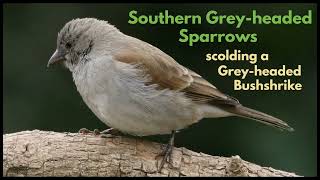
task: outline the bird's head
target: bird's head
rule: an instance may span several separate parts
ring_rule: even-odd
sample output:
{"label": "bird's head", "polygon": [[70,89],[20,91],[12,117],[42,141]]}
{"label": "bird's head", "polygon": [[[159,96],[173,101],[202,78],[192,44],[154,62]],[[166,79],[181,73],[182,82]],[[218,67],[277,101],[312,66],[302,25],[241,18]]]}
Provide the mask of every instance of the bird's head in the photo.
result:
{"label": "bird's head", "polygon": [[48,62],[47,67],[58,62],[62,62],[71,72],[76,66],[84,64],[89,60],[89,56],[92,51],[102,46],[100,44],[107,44],[108,38],[110,32],[118,31],[115,27],[111,25],[106,21],[98,20],[94,18],[83,18],[81,19],[76,19],[72,20],[65,24],[58,34],[57,39],[57,46],[56,50]]}

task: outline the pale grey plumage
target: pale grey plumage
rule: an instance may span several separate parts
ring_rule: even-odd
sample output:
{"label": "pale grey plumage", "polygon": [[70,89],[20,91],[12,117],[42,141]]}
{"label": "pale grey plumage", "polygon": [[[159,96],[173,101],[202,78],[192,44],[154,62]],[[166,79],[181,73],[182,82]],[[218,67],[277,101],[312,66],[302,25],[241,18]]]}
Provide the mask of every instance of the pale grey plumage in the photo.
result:
{"label": "pale grey plumage", "polygon": [[141,136],[159,134],[167,134],[174,130],[182,129],[206,117],[223,117],[235,115],[253,119],[282,129],[293,130],[287,124],[279,119],[245,107],[240,104],[238,100],[220,92],[217,88],[204,79],[200,75],[181,65],[168,55],[150,44],[124,34],[116,28],[105,21],[98,20],[93,18],[71,20],[63,27],[58,36],[57,45],[57,50],[47,65],[65,59],[64,64],[72,73],[77,89],[85,102],[98,118],[109,126],[126,133]]}

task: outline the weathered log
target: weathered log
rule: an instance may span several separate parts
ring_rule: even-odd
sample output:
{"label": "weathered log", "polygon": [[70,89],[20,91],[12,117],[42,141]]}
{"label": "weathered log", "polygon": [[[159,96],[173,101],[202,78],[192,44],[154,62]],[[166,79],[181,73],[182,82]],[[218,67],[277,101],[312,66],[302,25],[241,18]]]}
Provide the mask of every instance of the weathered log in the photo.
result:
{"label": "weathered log", "polygon": [[268,167],[264,167],[242,160],[239,156],[225,157],[213,156],[202,153],[194,152],[185,148],[173,148],[172,163],[166,163],[160,173],[156,172],[162,158],[157,159],[155,158],[160,152],[163,147],[161,144],[144,140],[120,136],[116,136],[109,138],[103,138],[89,134],[85,135],[76,133],[62,133],[34,130],[3,135],[3,170],[4,176],[297,176],[296,174],[278,170]]}

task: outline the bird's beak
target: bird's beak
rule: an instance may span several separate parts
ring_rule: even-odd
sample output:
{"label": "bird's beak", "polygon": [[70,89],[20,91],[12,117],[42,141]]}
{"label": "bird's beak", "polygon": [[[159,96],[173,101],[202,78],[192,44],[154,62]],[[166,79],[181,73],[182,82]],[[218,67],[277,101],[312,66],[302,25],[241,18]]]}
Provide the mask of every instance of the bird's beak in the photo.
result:
{"label": "bird's beak", "polygon": [[65,60],[65,56],[66,54],[62,51],[56,50],[49,60],[47,66],[48,67],[52,64],[54,64],[60,61]]}

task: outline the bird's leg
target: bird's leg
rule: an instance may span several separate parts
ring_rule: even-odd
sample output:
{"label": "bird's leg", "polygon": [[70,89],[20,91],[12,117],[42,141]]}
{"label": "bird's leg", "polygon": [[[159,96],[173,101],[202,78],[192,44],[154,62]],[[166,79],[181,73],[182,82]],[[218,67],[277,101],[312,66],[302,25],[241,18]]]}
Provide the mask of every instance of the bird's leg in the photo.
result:
{"label": "bird's leg", "polygon": [[95,129],[92,131],[85,128],[81,128],[79,131],[79,133],[84,134],[89,134],[100,135],[100,136],[105,138],[106,137],[112,137],[112,136],[121,134],[121,132],[113,128],[105,129],[107,130],[100,131],[97,129]]}
{"label": "bird's leg", "polygon": [[[169,162],[171,161],[171,156],[174,145],[174,136],[176,131],[172,131],[170,139],[167,145],[166,144],[166,148],[161,153],[156,156],[156,158],[162,156],[163,156],[163,158],[159,167],[158,172],[160,172],[163,167],[165,162]],[[169,157],[169,161],[168,160]]]}

